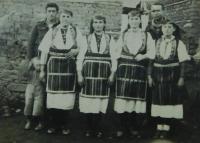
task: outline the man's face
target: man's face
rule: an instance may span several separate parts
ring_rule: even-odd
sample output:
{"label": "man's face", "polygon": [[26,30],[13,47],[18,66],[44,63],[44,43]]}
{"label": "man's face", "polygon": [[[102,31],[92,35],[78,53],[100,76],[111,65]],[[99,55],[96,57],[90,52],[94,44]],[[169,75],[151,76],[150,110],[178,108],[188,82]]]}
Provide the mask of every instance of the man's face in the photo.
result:
{"label": "man's face", "polygon": [[163,10],[162,5],[152,5],[151,8],[151,14],[152,18],[157,18],[163,16]]}
{"label": "man's face", "polygon": [[56,18],[56,16],[58,12],[55,7],[48,7],[46,10],[46,18],[51,21],[51,20],[55,20]]}

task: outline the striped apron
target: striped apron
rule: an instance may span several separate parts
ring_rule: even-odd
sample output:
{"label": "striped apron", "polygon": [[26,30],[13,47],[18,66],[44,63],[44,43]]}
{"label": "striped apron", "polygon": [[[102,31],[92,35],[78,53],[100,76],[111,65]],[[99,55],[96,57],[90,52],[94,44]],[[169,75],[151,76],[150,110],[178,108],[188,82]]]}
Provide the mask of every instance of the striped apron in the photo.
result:
{"label": "striped apron", "polygon": [[62,50],[50,48],[49,56],[50,54],[47,66],[47,87],[46,91],[49,93],[55,94],[59,94],[74,93],[76,88],[76,65],[75,58],[71,58],[67,59],[65,58],[65,54],[70,51],[68,50]]}
{"label": "striped apron", "polygon": [[120,59],[118,61],[118,68],[116,74],[116,81],[115,94],[116,98],[130,99],[141,100],[146,100],[147,83],[146,78],[146,68],[144,65],[143,60],[142,62],[138,62],[133,59],[133,57],[129,56],[122,55]]}
{"label": "striped apron", "polygon": [[103,54],[87,53],[83,64],[83,69],[82,73],[84,78],[84,85],[82,89],[82,93],[81,96],[86,97],[97,98],[95,97],[103,98],[107,98],[109,95],[108,76],[109,77],[111,72],[110,67],[111,69],[111,63],[110,56],[107,54]]}

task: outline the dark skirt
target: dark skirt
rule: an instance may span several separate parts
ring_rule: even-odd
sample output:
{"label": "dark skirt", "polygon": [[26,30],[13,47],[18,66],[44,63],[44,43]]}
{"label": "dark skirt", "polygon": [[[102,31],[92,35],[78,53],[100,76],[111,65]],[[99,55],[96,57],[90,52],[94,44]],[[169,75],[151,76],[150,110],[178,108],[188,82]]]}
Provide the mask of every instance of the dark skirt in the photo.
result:
{"label": "dark skirt", "polygon": [[152,103],[155,105],[173,105],[182,104],[183,100],[182,101],[183,90],[184,92],[183,88],[178,87],[177,85],[180,75],[180,68],[179,66],[167,67],[155,67],[154,65],[153,74],[153,79],[155,83],[155,85],[153,88],[153,96]]}
{"label": "dark skirt", "polygon": [[146,78],[146,68],[142,62],[138,62],[132,59],[130,59],[120,58],[118,62],[118,68],[116,74],[116,83],[115,92],[116,98],[132,99],[141,100],[146,100],[147,83]]}

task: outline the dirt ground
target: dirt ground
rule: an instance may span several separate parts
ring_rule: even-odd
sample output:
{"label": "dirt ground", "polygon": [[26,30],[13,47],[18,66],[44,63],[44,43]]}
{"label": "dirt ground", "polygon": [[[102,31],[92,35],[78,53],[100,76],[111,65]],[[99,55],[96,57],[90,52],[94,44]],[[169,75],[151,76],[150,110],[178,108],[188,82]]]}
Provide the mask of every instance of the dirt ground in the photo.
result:
{"label": "dirt ground", "polygon": [[104,137],[100,139],[94,138],[95,137],[88,138],[84,136],[84,128],[83,115],[79,114],[77,108],[71,115],[70,122],[70,126],[72,131],[70,135],[65,136],[60,133],[54,135],[50,135],[46,133],[46,129],[39,132],[36,132],[32,130],[27,131],[23,129],[25,122],[25,118],[22,113],[17,114],[7,118],[0,117],[0,143],[200,143],[200,128],[196,128],[195,124],[192,124],[187,122],[183,122],[177,126],[172,137],[168,140],[152,140],[153,130],[150,126],[144,127],[143,132],[143,138],[139,139],[131,137],[126,136],[119,139],[114,137],[113,134],[117,131],[115,126],[117,121],[115,114],[111,112],[106,116],[104,118],[104,125],[103,123],[104,129]]}
{"label": "dirt ground", "polygon": [[[93,137],[89,138],[84,136],[84,120],[83,115],[79,113],[78,108],[78,100],[76,100],[75,108],[70,115],[69,123],[72,131],[69,136],[65,136],[60,133],[54,135],[50,135],[46,133],[46,129],[39,132],[36,132],[32,130],[26,131],[23,129],[25,124],[25,117],[23,116],[23,112],[16,114],[6,118],[4,117],[0,117],[0,143],[199,143],[200,141],[200,99],[199,88],[200,82],[195,83],[195,85],[193,81],[188,81],[186,84],[188,91],[188,96],[185,101],[184,117],[185,119],[176,127],[168,140],[153,140],[152,137],[154,132],[153,131],[152,125],[145,126],[143,130],[143,138],[139,139],[127,136],[119,139],[113,136],[116,131],[118,119],[115,113],[111,110],[113,106],[113,98],[110,99],[111,101],[108,107],[108,113],[104,116],[102,125],[104,129],[104,134],[103,138],[99,139]],[[195,86],[198,89],[194,89]]]}

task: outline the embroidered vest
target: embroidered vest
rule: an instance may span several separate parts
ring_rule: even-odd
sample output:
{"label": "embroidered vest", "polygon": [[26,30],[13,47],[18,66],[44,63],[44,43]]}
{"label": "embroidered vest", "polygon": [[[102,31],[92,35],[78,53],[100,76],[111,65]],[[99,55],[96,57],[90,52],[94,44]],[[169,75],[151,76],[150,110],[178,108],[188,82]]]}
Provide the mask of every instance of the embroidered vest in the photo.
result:
{"label": "embroidered vest", "polygon": [[161,64],[166,64],[175,63],[179,61],[178,58],[178,53],[177,51],[179,43],[179,40],[176,39],[172,40],[172,48],[171,53],[168,59],[163,59],[163,58],[160,54],[160,49],[162,40],[160,37],[160,39],[155,41],[156,43],[156,53],[155,62]]}
{"label": "embroidered vest", "polygon": [[[73,25],[70,26],[73,28],[70,28],[70,32],[71,32],[73,41],[74,41],[74,45],[70,48],[72,49],[76,49],[77,47],[77,30],[75,26]],[[57,33],[59,29],[58,27],[54,27],[52,31],[52,41],[54,40]],[[55,45],[53,45],[53,42],[51,47],[54,48],[55,48]],[[68,27],[66,28],[68,29]],[[68,32],[69,32],[68,30],[67,33]],[[66,38],[65,36],[64,38]]]}
{"label": "embroidered vest", "polygon": [[[107,34],[105,34],[106,43],[106,47],[103,53],[105,55],[110,55],[110,50],[108,49],[110,49],[109,45],[110,45],[111,36]],[[87,36],[87,44],[88,42],[87,54],[86,52],[87,55],[92,53],[91,44],[92,40],[91,42],[92,38],[92,34],[91,34]]]}

